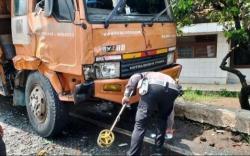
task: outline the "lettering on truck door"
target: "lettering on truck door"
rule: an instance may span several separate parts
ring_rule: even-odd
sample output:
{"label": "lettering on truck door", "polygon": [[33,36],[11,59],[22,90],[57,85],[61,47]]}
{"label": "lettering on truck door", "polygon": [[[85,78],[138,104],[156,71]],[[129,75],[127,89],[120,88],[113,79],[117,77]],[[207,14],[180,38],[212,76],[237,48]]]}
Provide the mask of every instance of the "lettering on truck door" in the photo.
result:
{"label": "lettering on truck door", "polygon": [[76,44],[76,35],[75,37],[76,25],[73,23],[74,19],[74,6],[73,1],[65,0],[54,0],[52,16],[48,17],[44,16],[43,12],[36,11],[32,16],[33,20],[37,23],[32,23],[33,30],[37,36],[38,40],[36,52],[36,56],[40,58],[45,62],[50,62],[50,66],[54,69],[53,70],[70,73],[77,63]]}

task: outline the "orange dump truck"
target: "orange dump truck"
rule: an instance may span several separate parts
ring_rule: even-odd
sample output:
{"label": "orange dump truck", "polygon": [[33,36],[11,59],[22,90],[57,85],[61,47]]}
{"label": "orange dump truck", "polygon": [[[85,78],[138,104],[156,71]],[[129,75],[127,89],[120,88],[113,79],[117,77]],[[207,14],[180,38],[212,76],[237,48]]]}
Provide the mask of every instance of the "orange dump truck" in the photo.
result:
{"label": "orange dump truck", "polygon": [[[125,86],[129,77],[134,73],[148,71],[159,71],[170,75],[177,80],[181,71],[181,65],[175,64],[176,56],[176,26],[173,21],[171,9],[168,0],[73,0],[0,0],[0,91],[2,95],[9,96],[13,96],[13,104],[17,106],[26,106],[30,122],[37,133],[44,137],[49,137],[55,135],[62,130],[66,122],[67,110],[69,103],[80,104],[84,104],[93,99],[98,99],[101,101],[107,101],[118,104],[121,102]],[[132,98],[133,103],[138,102],[138,95]]]}

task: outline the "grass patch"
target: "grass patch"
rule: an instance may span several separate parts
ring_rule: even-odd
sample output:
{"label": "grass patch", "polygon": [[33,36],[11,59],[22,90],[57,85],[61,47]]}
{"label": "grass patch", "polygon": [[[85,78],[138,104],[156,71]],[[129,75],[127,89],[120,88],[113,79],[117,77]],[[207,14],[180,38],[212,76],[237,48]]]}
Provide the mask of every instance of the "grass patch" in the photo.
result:
{"label": "grass patch", "polygon": [[243,140],[247,143],[250,144],[250,136],[246,134],[241,134],[242,140]]}
{"label": "grass patch", "polygon": [[186,90],[183,96],[183,99],[186,101],[196,102],[209,101],[213,100],[214,99],[218,98],[219,97],[214,95],[214,96],[204,94],[202,91],[196,91],[188,90],[187,92]]}
{"label": "grass patch", "polygon": [[238,97],[239,93],[237,92],[231,92],[226,90],[216,91],[204,91],[196,90],[192,90],[192,88],[188,88],[184,93],[183,98],[185,101],[198,102],[209,101],[222,97]]}
{"label": "grass patch", "polygon": [[226,91],[228,90],[225,89],[220,90],[222,91],[214,92],[220,95],[218,96],[225,97],[238,97],[239,96],[239,92]]}

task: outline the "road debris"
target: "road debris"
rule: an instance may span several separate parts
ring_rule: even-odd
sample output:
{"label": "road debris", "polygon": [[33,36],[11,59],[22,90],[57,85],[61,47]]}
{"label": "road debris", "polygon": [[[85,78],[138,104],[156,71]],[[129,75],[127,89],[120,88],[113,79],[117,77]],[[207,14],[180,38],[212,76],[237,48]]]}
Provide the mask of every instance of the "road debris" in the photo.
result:
{"label": "road debris", "polygon": [[216,130],[217,134],[224,134],[225,132],[225,130]]}
{"label": "road debris", "polygon": [[80,140],[83,146],[86,147],[88,146],[89,142],[88,143],[89,138],[87,136],[83,136]]}
{"label": "road debris", "polygon": [[235,147],[239,147],[242,146],[242,143],[236,143],[231,146]]}
{"label": "road debris", "polygon": [[242,136],[240,135],[235,135],[237,136],[233,136],[231,139],[232,141],[237,142],[241,142],[242,140]]}
{"label": "road debris", "polygon": [[214,147],[215,147],[215,143],[210,143],[209,146]]}
{"label": "road debris", "polygon": [[151,138],[155,138],[156,136],[157,135],[153,133],[150,135]]}
{"label": "road debris", "polygon": [[128,143],[123,143],[121,144],[117,145],[120,147],[128,146]]}
{"label": "road debris", "polygon": [[[2,125],[5,130],[4,140],[6,144],[7,154],[10,155],[37,155],[41,150],[45,150],[50,155],[121,155],[125,154],[129,146],[129,145],[121,147],[118,146],[125,143],[129,144],[130,138],[121,134],[117,134],[119,139],[114,143],[116,144],[109,149],[101,149],[96,146],[96,135],[101,129],[101,128],[74,118],[72,118],[72,124],[60,137],[53,139],[47,139],[39,137],[32,129],[29,123],[26,115],[21,115],[26,113],[25,108],[17,108],[4,103],[4,101],[0,99],[1,104],[0,107],[0,125]],[[235,133],[227,132],[227,129],[223,135],[217,135],[214,127],[208,130],[204,130],[202,124],[193,124],[193,122],[184,120],[177,118],[176,121],[175,128],[177,132],[172,140],[166,142],[171,149],[179,148],[185,150],[192,150],[192,153],[186,153],[186,155],[202,155],[206,152],[211,155],[215,155],[214,151],[219,155],[231,155],[235,154],[242,155],[249,155],[250,151],[249,145],[246,141],[242,141],[242,145],[231,140]],[[149,129],[146,135],[149,138],[155,137],[155,129]],[[151,145],[147,145],[144,149],[144,154],[147,155],[153,149]],[[121,122],[120,128],[130,127],[132,131],[133,127],[128,126],[128,122]],[[205,139],[200,140],[207,140],[206,143],[199,140],[202,135]],[[85,137],[87,137],[88,146],[85,146]],[[128,119],[124,117],[121,119]],[[186,147],[182,145],[187,145]]]}
{"label": "road debris", "polygon": [[202,136],[200,137],[200,141],[204,142],[208,142],[207,141],[206,137]]}

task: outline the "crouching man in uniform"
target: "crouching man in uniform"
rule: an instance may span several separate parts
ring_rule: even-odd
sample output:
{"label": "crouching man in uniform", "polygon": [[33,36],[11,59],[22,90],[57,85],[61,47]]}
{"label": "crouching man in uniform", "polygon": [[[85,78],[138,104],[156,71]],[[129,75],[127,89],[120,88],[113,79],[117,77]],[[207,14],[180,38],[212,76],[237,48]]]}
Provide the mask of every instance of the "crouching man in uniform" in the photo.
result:
{"label": "crouching man in uniform", "polygon": [[130,78],[125,91],[124,96],[122,100],[122,104],[129,103],[130,99],[131,92],[132,92],[138,87],[141,96],[137,110],[134,128],[132,135],[130,148],[126,155],[140,155],[141,153],[144,136],[149,119],[149,118],[157,106],[159,112],[158,117],[158,121],[156,129],[155,148],[156,153],[162,154],[162,148],[165,140],[166,128],[167,123],[166,122],[169,116],[173,109],[175,99],[179,96],[179,85],[170,76],[157,72],[147,72],[145,73],[135,74]]}
{"label": "crouching man in uniform", "polygon": [[5,144],[2,138],[3,136],[3,130],[0,124],[0,156],[6,156],[6,151]]}

